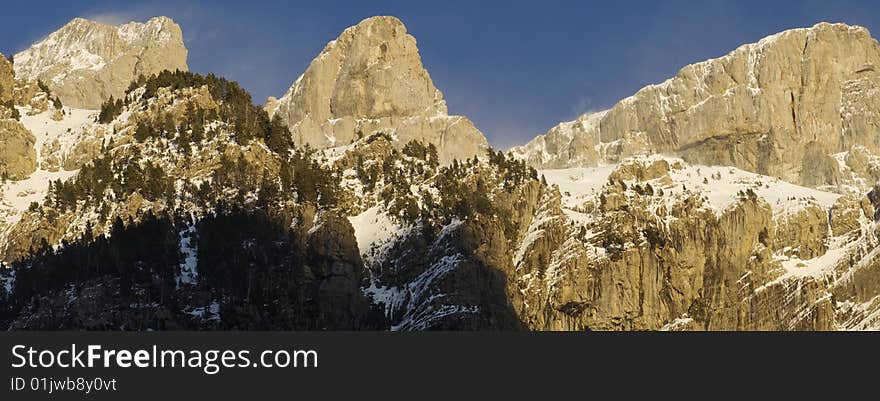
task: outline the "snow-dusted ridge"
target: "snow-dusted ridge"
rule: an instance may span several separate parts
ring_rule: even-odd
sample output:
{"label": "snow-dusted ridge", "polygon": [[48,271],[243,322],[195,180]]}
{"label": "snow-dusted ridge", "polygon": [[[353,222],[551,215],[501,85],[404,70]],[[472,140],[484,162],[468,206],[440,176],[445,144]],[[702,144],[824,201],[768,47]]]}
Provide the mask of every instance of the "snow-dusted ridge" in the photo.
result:
{"label": "snow-dusted ridge", "polygon": [[[130,46],[147,39],[161,44],[172,40],[172,35],[166,28],[171,21],[168,17],[155,17],[144,23],[132,22],[118,26],[113,26],[76,17],[63,27],[25,50],[16,54],[14,66],[16,77],[20,79],[36,80],[44,73],[53,69],[60,69],[59,73],[52,79],[57,83],[64,79],[68,74],[80,70],[101,70],[114,60],[98,55],[93,44],[97,41],[110,40],[104,36],[115,34],[125,45]],[[97,26],[104,29],[92,29]]]}
{"label": "snow-dusted ridge", "polygon": [[650,164],[655,161],[666,161],[671,167],[667,179],[662,178],[644,181],[657,188],[661,188],[669,199],[681,199],[692,194],[698,194],[707,198],[707,205],[717,213],[722,212],[736,202],[743,192],[751,190],[770,205],[776,215],[792,214],[813,203],[827,210],[840,198],[840,194],[818,190],[793,184],[771,177],[746,171],[733,167],[691,165],[679,158],[670,156],[652,155],[653,156],[637,156],[615,164],[593,167],[541,170],[538,172],[545,176],[549,184],[558,185],[563,196],[563,206],[573,209],[600,194],[602,187],[608,183],[609,176],[622,165],[633,162]]}

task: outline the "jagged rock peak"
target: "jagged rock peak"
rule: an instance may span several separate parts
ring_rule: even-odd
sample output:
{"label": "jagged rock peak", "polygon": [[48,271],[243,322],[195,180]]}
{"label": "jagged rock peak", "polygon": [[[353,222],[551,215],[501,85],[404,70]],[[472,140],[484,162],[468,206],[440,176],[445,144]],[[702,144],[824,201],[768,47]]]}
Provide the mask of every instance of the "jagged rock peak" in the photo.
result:
{"label": "jagged rock peak", "polygon": [[521,157],[540,169],[593,165],[616,161],[630,155],[644,153],[675,153],[694,163],[733,166],[809,186],[846,184],[844,175],[833,155],[846,156],[855,144],[863,146],[873,155],[880,155],[880,128],[876,124],[880,111],[880,47],[865,28],[843,24],[820,23],[812,27],[788,30],[740,47],[725,56],[686,66],[674,77],[662,83],[648,86],[602,113],[583,116],[575,121],[561,124],[523,147],[513,149]]}
{"label": "jagged rock peak", "polygon": [[142,74],[147,75],[166,70],[187,70],[187,51],[180,26],[168,17],[154,17],[144,23],[132,22],[117,26],[110,25],[81,18],[75,18],[61,28],[14,57],[16,78],[43,81],[65,105],[81,108],[94,109],[99,108],[102,102],[111,96],[120,97],[133,79]]}
{"label": "jagged rock peak", "polygon": [[278,114],[289,126],[297,144],[323,148],[344,145],[357,138],[358,133],[365,135],[380,131],[394,134],[401,145],[414,139],[436,144],[443,161],[480,155],[488,145],[484,137],[466,117],[448,115],[445,101],[421,62],[415,38],[407,33],[406,28],[399,19],[389,16],[379,16],[366,19],[344,31],[336,40],[329,42],[282,98],[268,100],[266,110],[272,114]]}

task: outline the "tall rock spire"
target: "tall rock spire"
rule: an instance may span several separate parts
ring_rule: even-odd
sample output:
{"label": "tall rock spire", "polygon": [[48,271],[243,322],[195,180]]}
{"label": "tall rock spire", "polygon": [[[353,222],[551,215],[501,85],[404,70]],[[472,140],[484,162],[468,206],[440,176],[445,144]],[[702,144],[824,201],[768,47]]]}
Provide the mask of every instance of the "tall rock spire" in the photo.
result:
{"label": "tall rock spire", "polygon": [[395,17],[381,16],[369,18],[346,30],[335,40],[329,43],[281,99],[267,101],[267,110],[272,114],[278,114],[289,126],[297,144],[321,148],[344,145],[352,141],[359,133],[366,135],[379,131],[395,135],[400,146],[412,140],[434,143],[438,148],[441,161],[448,162],[455,158],[469,158],[482,153],[488,145],[481,132],[465,117],[448,115],[445,101],[422,64],[414,37],[408,34],[402,22]]}

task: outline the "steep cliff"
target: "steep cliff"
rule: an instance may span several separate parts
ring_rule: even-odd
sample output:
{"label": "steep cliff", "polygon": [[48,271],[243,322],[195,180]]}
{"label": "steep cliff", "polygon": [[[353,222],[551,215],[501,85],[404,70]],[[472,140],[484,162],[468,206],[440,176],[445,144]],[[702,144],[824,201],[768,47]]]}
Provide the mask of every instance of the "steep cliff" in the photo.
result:
{"label": "steep cliff", "polygon": [[16,180],[23,179],[32,173],[36,168],[36,155],[34,147],[35,137],[20,122],[10,119],[0,120],[0,175],[5,180],[9,179]]}
{"label": "steep cliff", "polygon": [[[140,330],[172,329],[613,330],[864,330],[880,328],[880,278],[877,223],[880,212],[880,156],[875,156],[874,92],[863,88],[875,79],[873,69],[853,66],[872,62],[877,46],[863,29],[830,24],[786,32],[742,48],[725,57],[688,67],[667,83],[647,88],[612,109],[563,124],[514,154],[492,151],[477,130],[449,131],[464,118],[447,116],[444,102],[419,61],[414,40],[394,17],[375,17],[348,29],[319,56],[286,96],[259,108],[237,83],[214,76],[171,71],[137,80],[99,111],[56,107],[53,96],[33,81],[17,79],[11,96],[20,121],[6,119],[0,132],[16,140],[2,147],[0,167],[21,170],[20,180],[4,183],[0,214],[0,258],[9,269],[0,269],[0,329],[61,329]],[[537,170],[525,161],[541,166],[577,164],[589,167]],[[744,151],[757,131],[759,153]],[[840,101],[836,124],[827,102]],[[835,84],[863,89],[835,93]],[[680,155],[633,155],[663,151]],[[784,149],[786,157],[764,158]]]}
{"label": "steep cliff", "polygon": [[289,127],[298,145],[309,145],[315,148],[325,148],[349,144],[359,136],[369,135],[378,131],[394,134],[400,147],[412,140],[434,143],[444,164],[455,158],[466,159],[482,153],[489,146],[480,131],[465,117],[447,115],[447,108],[441,92],[435,87],[428,73],[422,65],[414,37],[408,34],[402,22],[395,17],[371,17],[346,30],[335,40],[330,42],[281,99],[269,99],[267,110],[272,115],[278,114]]}
{"label": "steep cliff", "polygon": [[13,98],[13,93],[15,84],[14,81],[14,73],[12,63],[0,52],[0,107],[4,107],[4,104]]}
{"label": "steep cliff", "polygon": [[872,156],[880,153],[876,121],[880,112],[878,85],[880,81],[880,47],[865,28],[840,24],[821,23],[811,28],[789,30],[740,47],[723,57],[686,66],[674,77],[660,84],[648,86],[606,111],[583,116],[572,122],[563,123],[514,152],[531,164],[543,168],[587,166],[618,161],[630,155],[645,153],[674,153],[693,163],[712,165],[729,165],[809,186],[860,184],[847,173],[860,170],[846,166],[846,153],[859,146],[858,151]]}

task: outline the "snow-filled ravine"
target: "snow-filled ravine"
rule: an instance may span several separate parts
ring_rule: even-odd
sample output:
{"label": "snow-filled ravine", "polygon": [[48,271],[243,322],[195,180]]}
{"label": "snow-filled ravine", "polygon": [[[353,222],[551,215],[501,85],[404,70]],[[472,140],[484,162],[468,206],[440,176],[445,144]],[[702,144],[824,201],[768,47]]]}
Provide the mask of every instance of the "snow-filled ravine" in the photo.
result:
{"label": "snow-filled ravine", "polygon": [[0,222],[5,223],[5,227],[0,227],[2,231],[18,222],[22,214],[33,202],[42,203],[45,198],[49,183],[56,180],[66,180],[75,175],[77,171],[66,171],[62,168],[55,171],[43,170],[43,162],[48,155],[42,155],[45,144],[50,144],[57,140],[59,145],[58,153],[63,154],[71,150],[77,143],[84,129],[93,124],[98,111],[64,108],[64,118],[60,121],[56,121],[51,118],[54,110],[49,110],[32,116],[28,115],[29,107],[20,107],[21,119],[22,124],[31,131],[35,138],[35,147],[37,158],[37,170],[24,180],[16,181],[9,181],[0,185]]}

